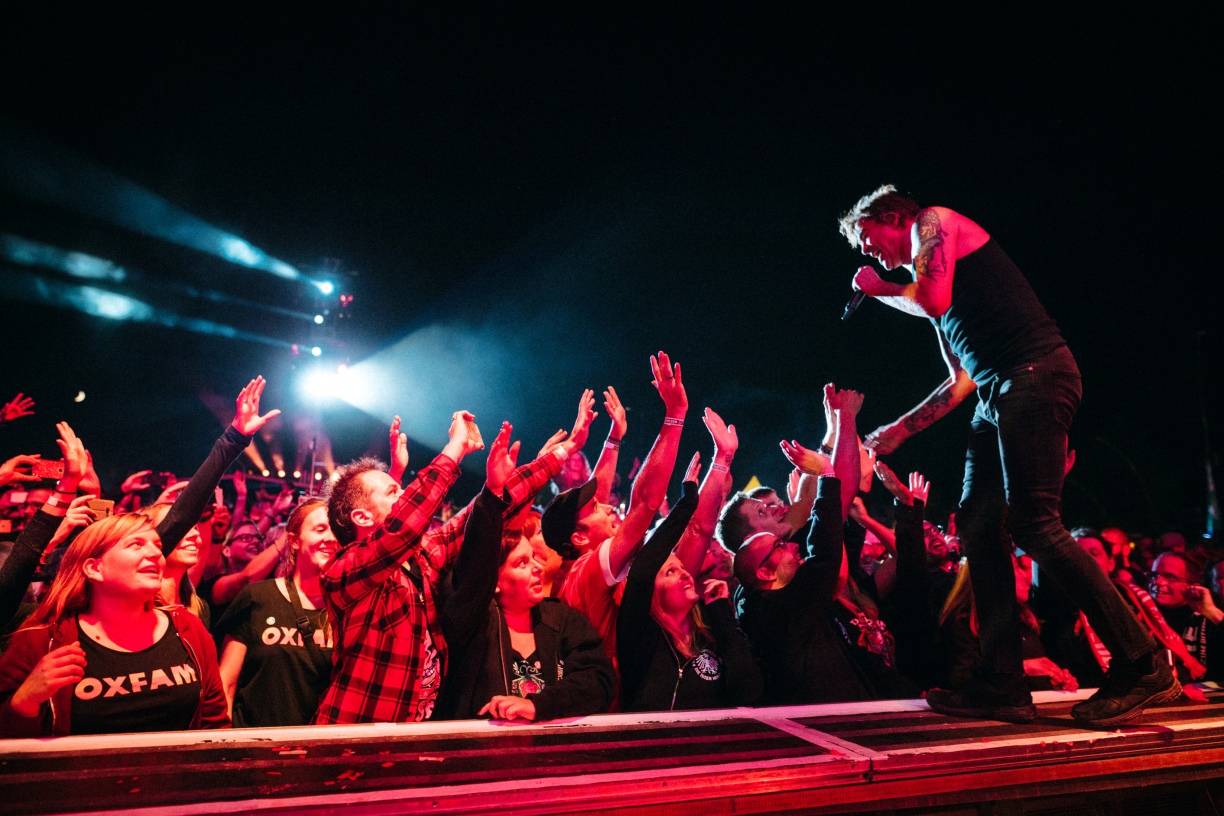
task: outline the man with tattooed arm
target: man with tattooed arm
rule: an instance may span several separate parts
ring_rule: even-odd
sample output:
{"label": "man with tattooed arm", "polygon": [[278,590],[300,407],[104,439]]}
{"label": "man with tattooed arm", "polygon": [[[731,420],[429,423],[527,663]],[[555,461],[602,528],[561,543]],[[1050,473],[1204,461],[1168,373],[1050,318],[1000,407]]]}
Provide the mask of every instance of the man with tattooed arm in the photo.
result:
{"label": "man with tattooed arm", "polygon": [[932,689],[928,694],[929,707],[947,714],[1029,722],[1036,714],[1023,679],[1018,610],[1012,586],[1011,540],[1037,561],[1045,573],[1066,590],[1115,657],[1100,691],[1071,712],[1079,720],[1108,726],[1135,718],[1144,707],[1178,698],[1181,691],[1177,681],[1104,573],[1076,544],[1062,524],[1060,509],[1068,431],[1081,398],[1080,371],[1058,328],[1019,269],[986,230],[966,216],[944,207],[921,207],[889,184],[864,197],[840,221],[840,230],[854,247],[889,271],[903,266],[912,276],[905,285],[884,280],[871,265],[859,268],[852,287],[905,313],[932,321],[950,375],[926,399],[899,419],[870,433],[864,443],[883,456],[951,411],[976,390],[979,399],[971,424],[962,495],[957,517],[963,546],[969,560],[979,619],[984,672],[970,684],[957,690]]}

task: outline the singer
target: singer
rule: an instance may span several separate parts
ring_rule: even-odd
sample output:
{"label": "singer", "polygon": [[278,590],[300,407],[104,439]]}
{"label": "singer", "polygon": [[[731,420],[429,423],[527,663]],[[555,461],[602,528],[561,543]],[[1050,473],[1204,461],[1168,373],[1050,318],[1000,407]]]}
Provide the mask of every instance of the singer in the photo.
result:
{"label": "singer", "polygon": [[976,390],[978,401],[971,425],[957,524],[969,563],[980,628],[983,674],[960,690],[931,689],[927,697],[930,708],[944,713],[1025,722],[1036,716],[1022,670],[1020,626],[1010,551],[1013,543],[1027,552],[1082,610],[1113,656],[1106,680],[1095,696],[1073,707],[1073,717],[1106,726],[1133,719],[1147,706],[1180,697],[1179,683],[1100,567],[1075,542],[1063,526],[1060,509],[1069,429],[1082,395],[1080,371],[1058,328],[1019,269],[985,229],[967,217],[946,207],[921,207],[888,184],[861,199],[840,221],[840,229],[854,247],[889,271],[904,266],[913,279],[904,285],[883,280],[871,265],[859,268],[851,287],[907,314],[931,320],[950,376],[912,411],[869,434],[864,443],[882,455],[896,450],[905,440],[936,422]]}

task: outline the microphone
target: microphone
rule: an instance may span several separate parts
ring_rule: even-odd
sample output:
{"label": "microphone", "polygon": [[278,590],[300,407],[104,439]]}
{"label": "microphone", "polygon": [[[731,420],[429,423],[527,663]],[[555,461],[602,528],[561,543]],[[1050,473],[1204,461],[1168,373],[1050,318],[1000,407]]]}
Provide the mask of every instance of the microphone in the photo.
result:
{"label": "microphone", "polygon": [[846,321],[853,315],[867,296],[862,289],[855,290],[844,308],[841,320]]}

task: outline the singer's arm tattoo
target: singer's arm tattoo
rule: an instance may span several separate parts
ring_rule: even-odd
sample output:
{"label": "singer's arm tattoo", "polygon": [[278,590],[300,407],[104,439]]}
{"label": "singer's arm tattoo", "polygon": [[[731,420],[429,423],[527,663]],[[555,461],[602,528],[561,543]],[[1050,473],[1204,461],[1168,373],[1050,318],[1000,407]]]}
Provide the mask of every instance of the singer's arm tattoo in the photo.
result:
{"label": "singer's arm tattoo", "polygon": [[932,207],[921,212],[918,219],[919,250],[914,259],[914,271],[916,279],[927,277],[935,281],[942,280],[947,272],[944,254],[944,245],[946,234],[942,227],[938,214]]}

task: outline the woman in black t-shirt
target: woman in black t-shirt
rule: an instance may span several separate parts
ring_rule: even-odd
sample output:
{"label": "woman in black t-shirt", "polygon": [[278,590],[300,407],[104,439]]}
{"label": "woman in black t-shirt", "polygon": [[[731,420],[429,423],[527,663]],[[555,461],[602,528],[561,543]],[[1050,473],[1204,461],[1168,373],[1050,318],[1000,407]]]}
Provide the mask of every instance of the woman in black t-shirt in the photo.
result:
{"label": "woman in black t-shirt", "polygon": [[181,607],[159,610],[153,604],[161,585],[164,563],[161,540],[149,519],[142,514],[122,514],[91,524],[67,549],[47,596],[12,640],[0,663],[0,736],[28,736],[152,731],[223,727],[229,724],[212,640],[200,620]]}
{"label": "woman in black t-shirt", "polygon": [[290,576],[254,583],[242,590],[219,620],[216,628],[225,638],[220,664],[222,677],[235,727],[302,725],[312,722],[320,695],[326,690],[330,678],[333,642],[320,583],[320,573],[338,546],[328,522],[326,502],[311,498],[294,510],[287,524],[287,546],[293,566]]}

